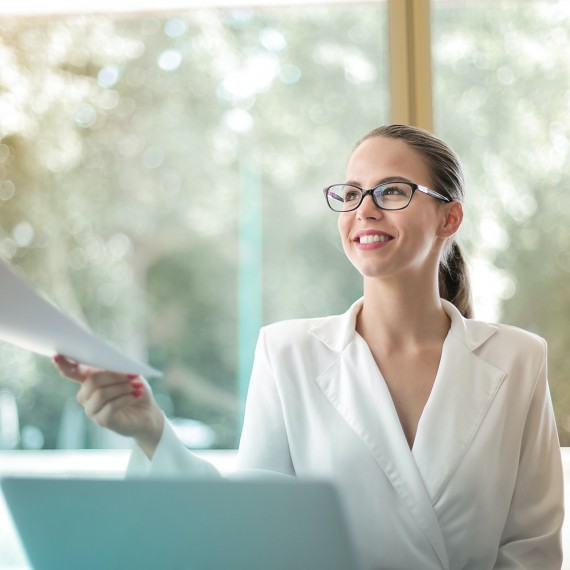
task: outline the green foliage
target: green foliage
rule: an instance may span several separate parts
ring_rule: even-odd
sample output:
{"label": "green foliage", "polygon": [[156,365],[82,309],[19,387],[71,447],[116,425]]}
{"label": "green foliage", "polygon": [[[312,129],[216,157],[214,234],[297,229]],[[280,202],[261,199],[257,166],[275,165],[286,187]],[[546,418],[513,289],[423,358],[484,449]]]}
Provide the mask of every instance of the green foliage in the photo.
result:
{"label": "green foliage", "polygon": [[[248,180],[240,174],[247,165],[261,187],[263,238],[262,248],[263,322],[343,310],[359,293],[360,285],[338,249],[334,217],[326,211],[320,189],[343,175],[345,157],[357,136],[386,120],[385,52],[383,11],[367,5],[354,7],[250,10],[197,10],[168,18],[130,18],[80,17],[45,20],[0,20],[0,248],[0,255],[17,266],[63,310],[88,323],[102,337],[164,370],[165,378],[152,386],[174,415],[201,420],[214,428],[218,448],[235,445],[240,416],[236,371],[239,352],[255,348],[238,344],[238,277],[240,265],[239,195]],[[48,361],[3,345],[0,385],[16,393],[22,424],[33,424],[43,431],[47,448],[57,446],[60,413],[76,386],[59,378]]]}
{"label": "green foliage", "polygon": [[466,166],[469,198],[468,217],[471,222],[464,235],[473,258],[485,258],[497,268],[488,283],[479,285],[482,295],[502,301],[497,318],[545,336],[549,344],[549,378],[562,446],[570,446],[570,389],[568,381],[570,370],[570,329],[567,324],[570,313],[570,266],[568,252],[570,240],[570,204],[564,197],[568,185],[567,174],[570,170],[570,108],[568,104],[570,89],[570,9],[565,2],[501,2],[466,4],[456,6],[443,4],[435,10],[433,22],[436,118],[438,133],[456,149]]}
{"label": "green foliage", "polygon": [[[244,349],[239,338],[240,221],[238,214],[244,183],[262,187],[262,322],[343,311],[360,293],[360,280],[341,253],[334,216],[326,210],[320,188],[343,179],[346,158],[356,138],[388,119],[385,8],[367,5],[242,10],[196,10],[170,17],[116,18],[0,19],[0,252],[65,311],[86,322],[108,341],[164,370],[165,378],[152,386],[173,415],[201,420],[214,428],[218,448],[235,444],[241,406],[236,369]],[[570,14],[565,2],[434,3],[432,31],[436,132],[456,150],[465,164],[468,184],[467,215],[461,237],[471,256],[479,317],[502,320],[542,334],[549,341],[549,374],[562,445],[570,445],[569,331],[567,326],[570,225],[570,203],[563,199],[569,162]],[[22,424],[40,427],[47,447],[57,447],[61,412],[77,387],[59,378],[48,361],[0,344],[0,386],[15,393]]]}

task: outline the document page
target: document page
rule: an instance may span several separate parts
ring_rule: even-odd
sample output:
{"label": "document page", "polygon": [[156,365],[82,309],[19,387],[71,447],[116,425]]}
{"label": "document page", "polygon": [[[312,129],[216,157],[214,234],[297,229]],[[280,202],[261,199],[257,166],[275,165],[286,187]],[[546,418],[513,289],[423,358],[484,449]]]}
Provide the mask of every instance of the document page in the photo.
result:
{"label": "document page", "polygon": [[22,278],[15,273],[6,262],[0,262],[0,341],[5,341],[28,350],[51,357],[61,354],[73,360],[102,369],[127,374],[138,374],[148,377],[162,376],[161,372],[144,363],[125,355],[105,342],[83,326],[64,314],[56,307],[39,294]]}

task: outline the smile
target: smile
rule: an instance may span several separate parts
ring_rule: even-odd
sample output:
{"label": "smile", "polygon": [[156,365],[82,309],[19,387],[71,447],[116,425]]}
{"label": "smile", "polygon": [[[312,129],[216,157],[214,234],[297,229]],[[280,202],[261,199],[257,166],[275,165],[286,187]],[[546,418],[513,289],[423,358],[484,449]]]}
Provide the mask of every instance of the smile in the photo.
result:
{"label": "smile", "polygon": [[362,244],[368,244],[372,243],[389,241],[391,238],[390,236],[386,235],[370,234],[372,235],[363,235],[358,238],[357,237],[357,241]]}
{"label": "smile", "polygon": [[354,236],[353,241],[356,247],[361,250],[373,250],[386,247],[395,237],[384,232],[380,232],[372,230],[365,230],[360,232]]}

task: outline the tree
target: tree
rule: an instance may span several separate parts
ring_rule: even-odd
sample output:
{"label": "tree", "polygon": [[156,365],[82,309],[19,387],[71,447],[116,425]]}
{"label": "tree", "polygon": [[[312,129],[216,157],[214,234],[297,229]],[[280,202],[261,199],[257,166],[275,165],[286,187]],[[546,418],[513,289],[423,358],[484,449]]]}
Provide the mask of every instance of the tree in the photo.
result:
{"label": "tree", "polygon": [[468,216],[471,221],[464,235],[473,258],[485,259],[496,268],[487,284],[486,295],[500,300],[498,316],[503,322],[520,326],[545,337],[549,344],[549,378],[562,445],[570,445],[570,390],[568,386],[570,331],[567,326],[570,303],[568,249],[570,241],[570,207],[563,198],[567,185],[565,174],[569,168],[569,123],[567,96],[570,86],[570,75],[567,63],[570,52],[569,24],[570,14],[567,4],[538,2],[495,2],[491,11],[487,3],[439,6],[434,13],[434,68],[436,72],[436,119],[438,133],[453,146],[464,160],[468,177]]}
{"label": "tree", "polygon": [[[263,208],[262,225],[263,322],[341,310],[359,294],[358,278],[348,271],[336,244],[335,219],[325,209],[320,189],[344,172],[344,159],[356,138],[386,117],[386,90],[376,63],[384,61],[385,45],[377,39],[377,30],[385,27],[384,13],[372,5],[357,8],[193,11],[179,16],[118,19],[98,17],[1,21],[0,104],[12,119],[0,122],[3,187],[0,205],[2,253],[63,309],[86,322],[100,335],[165,371],[165,379],[153,387],[174,415],[200,419],[216,428],[218,447],[235,445],[240,406],[236,384],[238,348],[239,207],[240,185],[259,184]],[[23,421],[41,427],[48,447],[56,446],[58,418],[74,387],[58,378],[49,363],[2,345],[5,362],[18,362],[12,369],[0,367],[0,385],[16,392]]]}

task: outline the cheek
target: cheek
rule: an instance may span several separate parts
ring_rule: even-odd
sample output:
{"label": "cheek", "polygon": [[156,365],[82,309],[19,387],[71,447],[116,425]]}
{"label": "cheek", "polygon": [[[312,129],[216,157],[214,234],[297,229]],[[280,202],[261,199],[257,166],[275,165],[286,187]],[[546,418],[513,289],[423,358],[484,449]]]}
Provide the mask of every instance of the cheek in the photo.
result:
{"label": "cheek", "polygon": [[341,240],[344,246],[347,243],[350,232],[352,225],[352,220],[353,216],[347,213],[345,214],[339,214],[338,220],[337,222],[337,226]]}
{"label": "cheek", "polygon": [[422,212],[417,217],[415,220],[406,220],[402,227],[403,233],[409,238],[409,242],[415,251],[425,253],[432,250],[437,234],[437,223],[433,216],[429,216]]}
{"label": "cheek", "polygon": [[427,207],[414,209],[408,208],[408,216],[402,216],[400,223],[402,230],[409,234],[418,236],[435,234],[439,218]]}
{"label": "cheek", "polygon": [[342,239],[345,234],[347,225],[346,216],[346,215],[342,214],[338,214],[337,224],[337,228]]}

